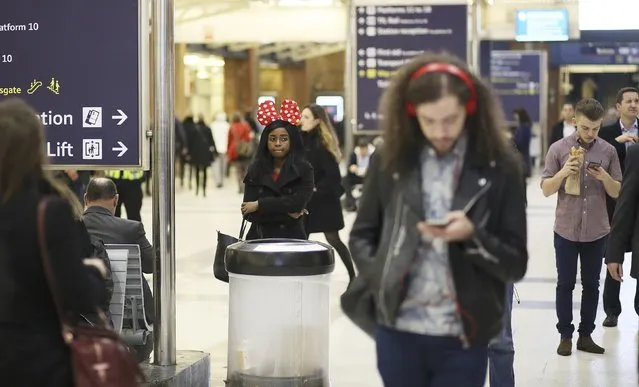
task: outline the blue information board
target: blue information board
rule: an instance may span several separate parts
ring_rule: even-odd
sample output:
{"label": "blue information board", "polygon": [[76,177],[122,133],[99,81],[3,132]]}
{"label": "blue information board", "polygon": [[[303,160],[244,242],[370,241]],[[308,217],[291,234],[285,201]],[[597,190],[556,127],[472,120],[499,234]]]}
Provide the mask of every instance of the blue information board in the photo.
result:
{"label": "blue information board", "polygon": [[569,40],[569,28],[568,11],[565,9],[550,9],[546,10],[518,10],[516,13],[516,34],[515,39],[518,41],[535,41],[539,42],[550,41],[565,41]]}
{"label": "blue information board", "polygon": [[467,5],[421,5],[355,6],[356,20],[356,67],[355,82],[357,130],[362,132],[378,130],[378,101],[384,89],[399,67],[425,51],[440,51],[445,50],[454,54],[463,60],[467,59],[468,35],[468,12]]}
{"label": "blue information board", "polygon": [[142,77],[142,67],[146,65],[148,40],[148,19],[145,0],[119,0],[99,1],[73,0],[5,0],[0,2],[0,100],[12,97],[24,99],[40,113],[39,117],[46,128],[46,152],[52,164],[83,169],[97,169],[112,166],[135,168],[142,166],[143,133],[148,129],[146,117],[146,82]]}
{"label": "blue information board", "polygon": [[490,82],[501,100],[506,116],[510,121],[514,121],[513,110],[521,108],[526,109],[533,122],[540,122],[541,110],[542,69],[542,53],[538,52],[512,51],[500,51],[496,50],[490,52]]}

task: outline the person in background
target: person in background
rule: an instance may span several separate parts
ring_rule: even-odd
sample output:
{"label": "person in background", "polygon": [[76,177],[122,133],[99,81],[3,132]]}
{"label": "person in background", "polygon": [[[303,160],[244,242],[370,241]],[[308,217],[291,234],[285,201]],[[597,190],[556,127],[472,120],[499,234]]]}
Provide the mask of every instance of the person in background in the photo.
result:
{"label": "person in background", "polygon": [[386,387],[483,387],[486,379],[488,344],[501,330],[506,286],[524,277],[528,263],[526,215],[521,165],[507,137],[504,115],[493,91],[460,60],[448,54],[426,53],[415,58],[401,68],[383,94],[380,107],[385,144],[373,154],[349,243],[360,273],[342,299],[359,288],[374,294],[370,313],[375,320],[376,329],[370,329],[375,336],[378,368]]}
{"label": "person in background", "polygon": [[616,107],[610,107],[607,111],[602,124],[602,128],[611,125],[615,123],[619,120],[620,116],[619,117],[618,111]]}
{"label": "person in background", "polygon": [[513,137],[513,141],[523,161],[524,170],[523,170],[525,179],[528,179],[532,173],[532,168],[530,154],[530,147],[532,136],[532,122],[528,113],[525,109],[521,108],[515,111],[514,114],[517,124]]}
{"label": "person in background", "polygon": [[[116,185],[110,178],[94,178],[89,182],[85,196],[87,207],[83,214],[82,219],[89,233],[94,237],[106,244],[131,244],[140,246],[142,272],[146,274],[153,274],[156,256],[155,251],[147,238],[143,224],[138,221],[122,219],[114,216],[119,197]],[[152,292],[145,278],[142,278],[142,285],[145,316],[151,325],[154,320],[154,306]],[[153,349],[153,338],[149,337],[146,344],[141,346],[132,346],[139,362],[147,360]]]}
{"label": "person in background", "polygon": [[226,173],[225,173],[227,162],[226,163],[227,156],[226,156],[228,144],[228,135],[230,126],[227,120],[225,112],[221,112],[216,115],[214,122],[213,120],[211,127],[212,134],[218,156],[215,160],[213,166],[213,175],[216,182],[217,188],[222,188],[225,180]]}
{"label": "person in background", "polygon": [[[575,133],[554,143],[546,154],[545,167],[542,175],[541,188],[545,197],[558,194],[554,230],[554,244],[556,256],[557,278],[556,295],[557,329],[561,339],[556,352],[561,356],[568,356],[572,354],[572,338],[575,328],[573,324],[573,292],[575,287],[579,260],[581,264],[580,272],[582,287],[580,322],[578,330],[577,350],[602,355],[606,350],[595,343],[591,336],[595,326],[599,295],[599,281],[606,243],[606,239],[610,229],[606,205],[606,194],[614,198],[618,197],[622,175],[618,157],[614,147],[598,137],[604,113],[603,105],[593,99],[583,99],[576,104],[574,122],[577,129]],[[580,190],[578,195],[566,193],[566,178],[575,175],[580,175]]]}
{"label": "person in background", "polygon": [[184,188],[184,178],[188,162],[187,158],[188,154],[188,142],[186,132],[183,125],[181,121],[176,117],[175,120],[174,131],[175,129],[175,150],[176,154],[175,156],[178,163],[177,174],[180,179],[180,184],[181,188]]}
{"label": "person in background", "polygon": [[321,105],[311,104],[304,108],[301,115],[301,127],[306,159],[313,165],[315,187],[313,195],[307,206],[308,214],[305,218],[305,227],[308,234],[322,232],[330,245],[336,250],[347,269],[350,281],[355,277],[355,270],[351,255],[348,248],[342,241],[338,232],[345,227],[340,198],[344,191],[341,182],[341,173],[338,164],[342,157],[337,139],[325,109]]}
{"label": "person in background", "polygon": [[206,192],[208,176],[208,169],[214,161],[217,156],[217,152],[211,128],[208,127],[201,116],[195,127],[196,131],[192,139],[193,142],[190,146],[191,150],[191,164],[195,170],[195,179],[196,187],[195,194],[198,195],[201,189],[203,197],[206,197]]}
{"label": "person in background", "polygon": [[370,163],[370,159],[375,149],[373,145],[368,142],[365,138],[360,138],[358,141],[357,147],[350,155],[348,166],[347,173],[342,182],[345,192],[345,210],[353,212],[357,209],[355,200],[352,192],[355,186],[359,184],[362,184]]}
{"label": "person in background", "polygon": [[[620,118],[616,121],[608,126],[602,127],[599,136],[613,146],[616,150],[619,160],[624,178],[626,173],[629,169],[626,163],[626,155],[631,146],[639,140],[639,131],[637,117],[639,110],[639,90],[633,87],[627,87],[619,90],[616,99],[616,106]],[[603,298],[603,304],[606,317],[603,323],[603,327],[613,327],[617,326],[618,318],[622,310],[620,299],[620,283],[608,269],[604,283]],[[616,199],[607,195],[606,201],[608,217],[611,223],[615,212]],[[630,244],[626,245],[630,248]]]}
{"label": "person in background", "polygon": [[142,189],[142,184],[144,180],[144,172],[135,170],[106,170],[104,176],[113,180],[117,187],[119,194],[119,199],[114,212],[115,217],[121,217],[122,205],[126,210],[127,218],[130,220],[141,221],[141,211],[144,197]]}
{"label": "person in background", "polygon": [[234,113],[232,117],[228,135],[227,159],[230,165],[234,166],[236,173],[236,177],[238,184],[238,189],[239,193],[244,193],[244,188],[243,180],[246,174],[246,169],[252,155],[252,151],[247,150],[252,147],[254,135],[248,123],[242,119],[241,113]]}
{"label": "person in background", "polygon": [[574,107],[572,103],[564,103],[561,113],[561,121],[560,121],[552,127],[550,140],[549,143],[549,147],[554,143],[573,134],[576,130],[573,119],[574,117]]}
{"label": "person in background", "polygon": [[[184,130],[186,142],[186,146],[187,150],[185,157],[186,165],[188,165],[188,169],[187,186],[189,190],[192,188],[194,167],[193,162],[193,153],[195,144],[200,140],[198,133],[197,125],[193,116],[194,115],[188,115],[184,120],[182,125]],[[181,183],[183,186],[183,182],[185,173],[185,171],[181,177]]]}
{"label": "person in background", "polygon": [[[626,252],[632,251],[630,277],[636,279],[638,278],[639,262],[639,217],[639,174],[639,146],[633,145],[628,148],[626,163],[626,168],[622,182],[619,196],[617,201],[616,208],[612,221],[611,231],[607,246],[606,260],[607,270],[607,275],[617,282],[616,288],[619,288],[624,279],[623,263]],[[639,281],[635,281],[634,312],[639,315]],[[606,302],[606,290],[604,290],[604,305]],[[614,315],[610,314],[606,319],[607,322]],[[618,289],[615,301],[619,302]],[[610,286],[607,277],[605,286]],[[607,313],[611,309],[605,309]],[[619,304],[619,311],[622,309]]]}
{"label": "person in background", "polygon": [[281,107],[282,112],[278,114],[272,101],[266,101],[260,104],[258,112],[258,120],[264,127],[257,151],[244,179],[245,189],[241,211],[244,217],[252,223],[246,239],[278,238],[307,239],[307,235],[302,217],[306,214],[306,205],[312,196],[314,187],[312,166],[304,159],[304,151],[299,130],[296,126],[300,117],[299,107],[294,101],[284,100]]}
{"label": "person in background", "polygon": [[[44,130],[35,110],[21,100],[12,98],[0,102],[0,268],[0,333],[0,371],[3,386],[30,386],[71,387],[75,385],[69,349],[64,340],[56,309],[43,267],[42,247],[48,251],[53,274],[63,306],[73,322],[82,314],[91,314],[103,306],[106,295],[104,283],[107,271],[101,259],[87,258],[78,226],[78,222],[81,206],[74,193],[45,171],[46,161]],[[38,231],[38,208],[45,197],[47,201],[44,213],[44,238],[46,246],[40,246]]]}

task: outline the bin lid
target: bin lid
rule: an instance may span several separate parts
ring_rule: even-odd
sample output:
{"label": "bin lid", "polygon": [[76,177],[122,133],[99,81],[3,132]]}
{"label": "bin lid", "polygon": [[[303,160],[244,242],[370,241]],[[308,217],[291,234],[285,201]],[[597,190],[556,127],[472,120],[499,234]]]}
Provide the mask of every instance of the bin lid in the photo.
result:
{"label": "bin lid", "polygon": [[334,271],[334,253],[332,247],[323,243],[304,240],[286,239],[260,239],[262,240],[241,241],[228,247],[225,254],[225,265],[228,273],[262,276],[306,276],[326,274]]}

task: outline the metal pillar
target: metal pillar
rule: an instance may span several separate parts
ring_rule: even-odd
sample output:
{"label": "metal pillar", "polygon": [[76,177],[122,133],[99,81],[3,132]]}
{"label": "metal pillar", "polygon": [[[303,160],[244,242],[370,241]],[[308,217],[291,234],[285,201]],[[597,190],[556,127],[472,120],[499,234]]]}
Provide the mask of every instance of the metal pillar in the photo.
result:
{"label": "metal pillar", "polygon": [[347,8],[347,30],[345,55],[344,90],[345,114],[343,119],[345,144],[343,144],[345,157],[345,161],[348,162],[348,155],[354,150],[354,137],[356,130],[357,113],[356,109],[357,103],[357,95],[355,89],[356,66],[357,62],[355,50],[355,41],[356,37],[355,32],[355,13],[353,0],[348,0],[344,3]]}
{"label": "metal pillar", "polygon": [[473,0],[470,6],[469,13],[469,21],[468,25],[469,33],[469,42],[467,62],[469,66],[476,74],[480,74],[480,47],[482,28],[482,19],[481,6],[482,8],[481,0]]}
{"label": "metal pillar", "polygon": [[156,263],[154,275],[154,293],[156,316],[154,323],[154,364],[162,366],[176,365],[176,322],[175,318],[176,306],[175,241],[175,199],[174,166],[175,145],[174,132],[174,83],[175,71],[174,20],[174,0],[154,0],[152,17],[154,58],[153,63],[154,84],[154,140],[152,169],[153,177],[153,239],[156,252]]}

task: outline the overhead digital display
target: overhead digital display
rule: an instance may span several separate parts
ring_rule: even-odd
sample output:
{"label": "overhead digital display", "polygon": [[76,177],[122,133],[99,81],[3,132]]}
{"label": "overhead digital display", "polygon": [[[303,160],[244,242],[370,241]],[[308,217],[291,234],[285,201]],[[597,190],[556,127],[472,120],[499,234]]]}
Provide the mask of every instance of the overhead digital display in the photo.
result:
{"label": "overhead digital display", "polygon": [[568,12],[564,9],[556,9],[552,10],[518,10],[516,13],[516,35],[515,39],[518,41],[529,41],[527,42],[537,41],[541,42],[546,41],[564,41],[569,40],[569,29]]}
{"label": "overhead digital display", "polygon": [[38,117],[46,128],[46,152],[52,164],[87,169],[114,166],[136,168],[142,166],[142,140],[146,127],[145,84],[141,76],[147,41],[146,35],[148,22],[140,23],[141,18],[146,18],[146,0],[113,0],[97,2],[82,0],[55,0],[55,5],[49,0],[0,0],[0,100],[12,97],[22,98],[39,112]]}

